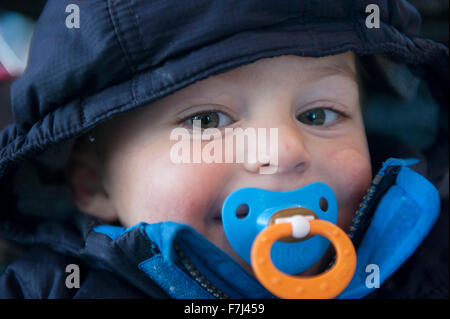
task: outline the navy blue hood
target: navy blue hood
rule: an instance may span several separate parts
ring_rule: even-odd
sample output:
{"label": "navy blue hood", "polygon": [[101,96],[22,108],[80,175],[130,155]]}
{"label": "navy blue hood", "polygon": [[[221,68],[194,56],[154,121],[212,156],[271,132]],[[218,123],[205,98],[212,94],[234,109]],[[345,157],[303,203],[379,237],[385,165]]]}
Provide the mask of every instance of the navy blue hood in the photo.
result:
{"label": "navy blue hood", "polygon": [[[444,110],[448,108],[448,50],[444,45],[418,37],[420,26],[420,15],[408,2],[399,0],[311,1],[273,0],[177,1],[152,1],[48,0],[36,26],[26,71],[11,87],[11,103],[15,122],[0,132],[0,236],[25,244],[37,244],[51,247],[60,253],[66,253],[91,260],[90,264],[95,264],[94,255],[83,250],[90,230],[97,222],[76,217],[75,222],[83,221],[83,226],[69,226],[76,211],[70,200],[70,194],[59,171],[64,165],[74,140],[114,116],[146,105],[200,80],[264,58],[290,54],[299,56],[318,57],[337,54],[352,50],[358,55],[372,83],[383,83],[398,95],[409,95],[413,81],[398,81],[388,68],[396,66],[412,79],[419,77],[424,80],[432,96]],[[369,4],[376,4],[380,7],[381,28],[367,28],[365,22],[368,15],[365,8]],[[70,4],[78,4],[80,11],[80,28],[67,28],[65,22],[67,16],[66,7]],[[140,275],[132,280],[133,284],[141,282]],[[69,247],[71,241],[79,246]]]}

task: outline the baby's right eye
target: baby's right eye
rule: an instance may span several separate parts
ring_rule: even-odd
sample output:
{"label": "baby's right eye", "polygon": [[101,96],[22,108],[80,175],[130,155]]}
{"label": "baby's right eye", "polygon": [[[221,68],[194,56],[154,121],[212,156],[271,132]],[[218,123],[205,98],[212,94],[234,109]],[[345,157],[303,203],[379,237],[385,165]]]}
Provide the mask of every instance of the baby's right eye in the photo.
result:
{"label": "baby's right eye", "polygon": [[[194,115],[187,118],[184,122],[189,125],[192,126],[197,123],[201,123],[200,124],[201,129],[213,128],[217,128],[231,124],[233,121],[229,116],[221,112],[215,111],[206,111],[204,112],[198,113]],[[198,121],[200,122],[193,122]]]}

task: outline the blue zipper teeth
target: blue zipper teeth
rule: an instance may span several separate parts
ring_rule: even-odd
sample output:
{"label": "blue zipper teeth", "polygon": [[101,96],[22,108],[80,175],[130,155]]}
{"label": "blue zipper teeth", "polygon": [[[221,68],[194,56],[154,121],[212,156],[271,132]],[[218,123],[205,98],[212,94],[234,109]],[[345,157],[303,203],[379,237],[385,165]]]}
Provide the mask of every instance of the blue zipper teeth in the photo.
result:
{"label": "blue zipper teeth", "polygon": [[[383,174],[378,174],[373,178],[371,186],[367,189],[366,193],[363,197],[362,201],[359,205],[354,217],[352,220],[352,224],[349,228],[347,234],[355,246],[355,249],[358,239],[359,241],[360,234],[357,234],[361,227],[367,227],[367,220],[364,220],[368,217],[367,214],[367,209],[370,203],[373,199],[373,196],[376,190],[378,185],[385,175]],[[333,257],[326,268],[325,271],[329,270],[334,264],[336,260],[336,256]]]}
{"label": "blue zipper teeth", "polygon": [[369,187],[360,204],[356,212],[351,225],[347,234],[352,241],[356,248],[359,244],[364,228],[365,228],[370,224],[370,220],[375,212],[376,206],[371,209],[367,209],[371,206],[374,196],[377,190],[382,192],[386,191],[386,185],[390,184],[381,185],[384,178],[388,179],[385,181],[389,183],[389,177],[397,176],[401,166],[393,165],[381,171],[373,178],[371,186]]}
{"label": "blue zipper teeth", "polygon": [[362,220],[365,216],[367,212],[366,211],[367,207],[369,206],[369,202],[372,200],[373,196],[377,186],[372,184],[368,190],[362,201],[359,206],[358,210],[356,211],[355,216],[352,220],[352,225],[350,226],[348,234],[347,234],[352,241],[354,240],[355,234]]}
{"label": "blue zipper teeth", "polygon": [[210,281],[205,278],[191,261],[190,259],[181,248],[179,244],[175,243],[174,246],[175,251],[178,257],[182,267],[189,276],[193,279],[204,289],[214,297],[218,299],[230,299],[230,297],[224,293],[219,289],[213,285]]}

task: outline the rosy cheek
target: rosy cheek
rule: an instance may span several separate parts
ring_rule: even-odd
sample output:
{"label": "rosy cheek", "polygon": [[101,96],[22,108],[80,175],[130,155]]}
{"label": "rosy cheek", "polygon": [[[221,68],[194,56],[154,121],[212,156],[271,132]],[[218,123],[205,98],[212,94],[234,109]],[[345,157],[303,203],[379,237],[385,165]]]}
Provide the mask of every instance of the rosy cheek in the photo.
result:
{"label": "rosy cheek", "polygon": [[332,163],[331,170],[327,172],[331,176],[330,185],[333,189],[337,197],[339,213],[338,218],[338,225],[344,228],[349,226],[356,210],[361,200],[370,184],[372,177],[370,159],[368,153],[359,151],[355,149],[336,150],[336,151],[328,154],[330,163]]}
{"label": "rosy cheek", "polygon": [[205,232],[205,218],[207,218],[207,213],[211,211],[210,205],[222,187],[225,172],[224,165],[218,164],[174,164],[169,159],[161,158],[157,161],[153,161],[144,176],[141,176],[141,180],[145,179],[145,182],[140,185],[138,192],[141,194],[137,200],[141,201],[137,211],[128,212],[137,216],[143,221],[150,222],[173,221],[188,224],[197,229],[201,233]]}
{"label": "rosy cheek", "polygon": [[334,179],[342,188],[347,190],[349,196],[354,192],[366,186],[369,181],[370,183],[371,175],[371,170],[370,159],[367,154],[358,151],[353,149],[347,149],[334,153],[331,159],[335,164],[335,172]]}

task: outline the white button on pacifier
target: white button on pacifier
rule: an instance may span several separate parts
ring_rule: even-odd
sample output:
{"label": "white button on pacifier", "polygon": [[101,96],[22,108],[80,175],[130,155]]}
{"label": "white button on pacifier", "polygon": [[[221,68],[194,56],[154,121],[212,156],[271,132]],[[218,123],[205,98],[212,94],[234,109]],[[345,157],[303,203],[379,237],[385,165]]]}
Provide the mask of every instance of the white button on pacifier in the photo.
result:
{"label": "white button on pacifier", "polygon": [[286,217],[282,217],[275,219],[275,224],[288,223],[292,224],[292,237],[300,239],[306,237],[310,232],[310,225],[309,221],[314,219],[314,217],[312,216],[294,215],[295,216]]}

